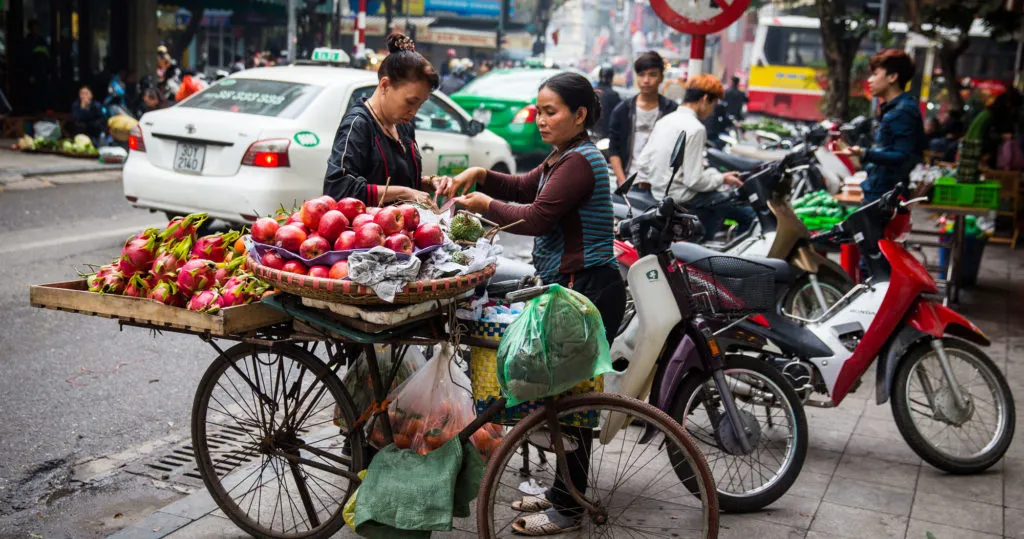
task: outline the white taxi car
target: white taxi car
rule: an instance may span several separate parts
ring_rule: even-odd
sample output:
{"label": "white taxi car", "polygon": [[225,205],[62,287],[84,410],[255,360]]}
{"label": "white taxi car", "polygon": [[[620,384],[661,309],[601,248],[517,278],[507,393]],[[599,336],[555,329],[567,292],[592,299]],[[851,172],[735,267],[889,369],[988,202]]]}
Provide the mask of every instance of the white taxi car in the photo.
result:
{"label": "white taxi car", "polygon": [[[349,107],[372,94],[378,82],[375,72],[323,65],[297,65],[285,67],[260,68],[243,71],[168,109],[146,113],[129,139],[130,152],[123,171],[124,195],[133,205],[177,216],[200,211],[229,222],[244,223],[272,213],[282,204],[288,209],[322,193],[323,180],[338,124]],[[471,166],[515,173],[515,161],[506,141],[492,133],[444,95],[435,91],[416,115],[415,126],[425,174],[454,175]]]}

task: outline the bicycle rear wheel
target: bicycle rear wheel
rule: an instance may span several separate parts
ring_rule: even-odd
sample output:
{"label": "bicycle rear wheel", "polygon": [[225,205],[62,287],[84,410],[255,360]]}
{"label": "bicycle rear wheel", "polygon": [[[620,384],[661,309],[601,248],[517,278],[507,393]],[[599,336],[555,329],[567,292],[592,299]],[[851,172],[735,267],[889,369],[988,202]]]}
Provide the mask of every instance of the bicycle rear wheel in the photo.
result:
{"label": "bicycle rear wheel", "polygon": [[[553,402],[561,425],[582,417],[606,416],[614,411],[632,418],[637,426],[624,428],[607,444],[602,444],[594,430],[584,497],[597,511],[586,511],[582,516],[581,527],[560,537],[644,537],[716,538],[718,530],[718,509],[713,478],[704,458],[682,428],[666,414],[643,402],[620,395],[597,393],[563,398]],[[547,488],[554,486],[557,457],[551,448],[552,441],[545,408],[541,408],[518,423],[505,437],[488,464],[480,488],[477,509],[478,535],[486,539],[514,536],[512,526],[523,514],[512,509],[511,504],[529,493],[531,482]],[[539,451],[530,451],[530,474],[523,474],[523,453],[518,451],[525,441],[545,449],[547,465],[538,456]],[[675,462],[685,462],[691,472],[688,478],[695,487],[696,495],[692,497],[677,475]],[[573,445],[573,440],[563,435],[563,444]],[[573,459],[570,448],[566,448],[566,460]]]}
{"label": "bicycle rear wheel", "polygon": [[[357,416],[335,373],[311,352],[294,345],[276,345],[272,348],[241,343],[229,349],[209,367],[199,385],[193,406],[192,437],[197,463],[205,485],[221,509],[241,529],[259,538],[317,538],[330,536],[344,525],[342,509],[354,486],[345,472],[356,473],[364,467],[362,448],[364,444],[361,428],[349,431],[336,425],[354,425]],[[352,455],[343,455],[342,443],[349,439]],[[242,443],[227,444],[225,434]]]}

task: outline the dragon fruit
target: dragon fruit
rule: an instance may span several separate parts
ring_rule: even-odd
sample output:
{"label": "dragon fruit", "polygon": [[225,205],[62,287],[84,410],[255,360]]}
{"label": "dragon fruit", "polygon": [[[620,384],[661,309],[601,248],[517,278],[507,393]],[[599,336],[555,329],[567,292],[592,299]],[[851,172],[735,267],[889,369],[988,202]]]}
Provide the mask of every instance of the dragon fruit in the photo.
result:
{"label": "dragon fruit", "polygon": [[183,239],[164,245],[154,261],[151,269],[151,273],[156,276],[171,279],[176,279],[179,268],[185,264],[188,260],[192,245],[192,238],[183,238]]}
{"label": "dragon fruit", "polygon": [[197,258],[186,262],[179,270],[176,282],[178,289],[182,294],[190,296],[208,288],[213,284],[215,273],[217,269],[215,263],[206,259]]}
{"label": "dragon fruit", "polygon": [[214,287],[221,287],[238,272],[245,260],[243,257],[238,257],[228,261],[217,264],[217,270],[214,277]]}
{"label": "dragon fruit", "polygon": [[118,262],[120,271],[126,276],[131,276],[139,272],[149,271],[157,252],[159,229],[151,228],[128,240],[125,244]]}
{"label": "dragon fruit", "polygon": [[120,294],[124,291],[127,280],[125,276],[119,269],[117,263],[113,263],[102,267],[94,274],[88,276],[87,283],[89,291],[103,294],[107,293],[112,294]]}
{"label": "dragon fruit", "polygon": [[183,239],[190,239],[195,240],[198,228],[207,220],[207,214],[203,213],[198,213],[189,215],[185,217],[177,217],[172,219],[164,231],[160,233],[160,238],[162,242],[166,243],[179,241]]}
{"label": "dragon fruit", "polygon": [[251,275],[247,274],[243,274],[230,279],[221,290],[220,307],[226,307],[242,305],[249,303],[260,296],[268,289],[268,285]]}
{"label": "dragon fruit", "polygon": [[168,281],[161,281],[154,285],[146,296],[149,299],[157,301],[166,305],[175,305],[179,301],[178,289],[174,282]]}
{"label": "dragon fruit", "polygon": [[216,312],[220,310],[220,302],[221,294],[215,289],[206,289],[194,295],[189,302],[187,308],[193,311],[212,313]]}
{"label": "dragon fruit", "polygon": [[241,231],[229,231],[229,232],[210,235],[199,238],[196,242],[191,254],[193,258],[200,258],[210,260],[217,263],[224,262],[227,253],[232,249],[235,242],[241,235]]}
{"label": "dragon fruit", "polygon": [[129,280],[124,290],[123,295],[131,297],[146,297],[153,286],[146,280],[141,273],[135,273]]}

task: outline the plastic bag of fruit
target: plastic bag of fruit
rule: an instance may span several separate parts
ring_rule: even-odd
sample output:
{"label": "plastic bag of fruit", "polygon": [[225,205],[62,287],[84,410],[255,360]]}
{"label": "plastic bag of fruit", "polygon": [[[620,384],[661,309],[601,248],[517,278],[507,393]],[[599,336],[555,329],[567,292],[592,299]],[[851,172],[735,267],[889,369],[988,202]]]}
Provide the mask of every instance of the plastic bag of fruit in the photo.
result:
{"label": "plastic bag of fruit", "polygon": [[[441,347],[440,353],[428,361],[425,367],[417,372],[389,396],[390,404],[388,409],[395,446],[401,449],[408,449],[424,455],[440,447],[455,436],[476,417],[469,378],[455,360],[453,348],[446,344]],[[500,442],[503,430],[496,425],[487,424],[472,435],[471,441],[486,461]],[[370,438],[372,443],[378,447],[384,446],[384,436],[379,422],[375,422]]]}

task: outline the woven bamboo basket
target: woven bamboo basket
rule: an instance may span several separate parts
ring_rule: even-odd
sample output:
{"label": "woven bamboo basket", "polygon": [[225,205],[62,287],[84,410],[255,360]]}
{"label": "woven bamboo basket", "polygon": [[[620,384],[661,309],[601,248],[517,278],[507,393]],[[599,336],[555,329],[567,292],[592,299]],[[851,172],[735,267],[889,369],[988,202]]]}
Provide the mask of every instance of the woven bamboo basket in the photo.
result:
{"label": "woven bamboo basket", "polygon": [[[261,264],[250,255],[247,255],[246,265],[249,270],[279,290],[303,297],[330,302],[354,305],[385,305],[389,304],[377,296],[372,289],[351,281],[313,277],[272,269]],[[410,282],[395,297],[393,304],[413,304],[433,300],[456,297],[487,281],[495,273],[495,265],[489,265],[482,270],[469,274],[435,280]]]}

